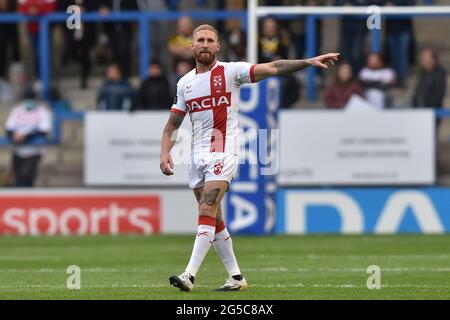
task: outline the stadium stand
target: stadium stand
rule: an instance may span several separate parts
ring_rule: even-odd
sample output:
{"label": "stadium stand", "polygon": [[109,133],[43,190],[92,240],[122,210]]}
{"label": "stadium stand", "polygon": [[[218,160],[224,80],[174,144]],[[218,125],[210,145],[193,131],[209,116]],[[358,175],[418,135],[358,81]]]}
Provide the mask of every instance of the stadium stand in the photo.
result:
{"label": "stadium stand", "polygon": [[[43,160],[41,172],[38,178],[36,185],[40,187],[75,187],[83,185],[83,123],[78,120],[69,120],[62,123],[61,137],[60,144],[52,144],[47,147],[46,156]],[[108,51],[102,43],[100,37],[97,44],[91,53],[94,63],[87,88],[80,88],[79,77],[79,67],[73,63],[66,66],[62,66],[62,56],[59,49],[63,43],[63,36],[58,28],[52,28],[52,55],[50,60],[52,65],[52,80],[57,83],[65,99],[69,101],[74,111],[95,110],[98,91],[102,84],[108,57]],[[450,45],[448,41],[441,41],[445,30],[450,31],[447,16],[434,19],[413,19],[417,46],[416,55],[423,47],[433,47],[439,55],[443,66],[450,66]],[[450,185],[450,119],[444,119],[438,133],[438,185]],[[419,71],[417,62],[409,68],[405,82],[404,88],[393,88],[392,93],[393,108],[404,108],[410,106]],[[323,52],[334,51],[339,47],[338,27],[340,22],[335,18],[323,19],[321,48]],[[314,109],[325,108],[325,84],[331,82],[334,75],[330,73],[319,88],[317,101],[308,101],[305,86],[301,86],[300,98],[295,104],[294,108],[307,109]],[[32,74],[33,64],[26,36],[26,28],[22,23],[19,28],[21,50],[24,54],[22,61],[28,74]],[[180,11],[194,8],[209,9],[217,8],[202,1],[182,1],[178,4],[175,0],[171,5],[172,10],[177,4]],[[130,81],[135,89],[139,88],[141,81],[139,75],[139,59],[135,58],[132,62]],[[9,167],[10,159],[8,146],[4,144],[0,150],[0,171],[7,172]],[[2,101],[0,111],[0,122],[5,123],[7,116],[14,104],[14,101]],[[135,31],[133,37],[133,57],[138,57],[138,35]],[[175,24],[170,24],[161,37],[168,36],[175,32]],[[242,8],[243,1],[231,1],[231,9]],[[442,108],[450,107],[450,95],[446,94]],[[448,1],[442,0],[434,0],[433,5],[446,5]],[[301,73],[298,78],[302,83],[306,82],[305,74]],[[167,52],[164,47],[159,55],[165,56]],[[447,81],[447,93],[450,92],[450,81]],[[429,5],[429,1],[418,2]],[[195,23],[204,22],[196,19]],[[43,83],[36,82],[37,87]],[[436,30],[443,30],[437,34]]]}

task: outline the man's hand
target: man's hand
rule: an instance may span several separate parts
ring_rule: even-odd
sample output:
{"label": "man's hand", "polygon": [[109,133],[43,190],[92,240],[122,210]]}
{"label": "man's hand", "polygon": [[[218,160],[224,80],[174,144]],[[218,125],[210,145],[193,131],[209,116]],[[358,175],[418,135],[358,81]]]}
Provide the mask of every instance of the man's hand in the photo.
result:
{"label": "man's hand", "polygon": [[329,64],[330,65],[334,65],[334,62],[338,60],[340,54],[338,53],[329,53],[327,54],[318,56],[310,59],[311,66],[314,66],[319,67],[323,69],[327,69]]}
{"label": "man's hand", "polygon": [[26,139],[27,136],[28,135],[20,132],[14,132],[13,136],[12,138],[13,142],[17,143],[21,143],[22,142]]}
{"label": "man's hand", "polygon": [[173,165],[172,159],[170,154],[161,154],[160,159],[160,168],[163,174],[169,176],[174,174],[173,171],[174,166]]}

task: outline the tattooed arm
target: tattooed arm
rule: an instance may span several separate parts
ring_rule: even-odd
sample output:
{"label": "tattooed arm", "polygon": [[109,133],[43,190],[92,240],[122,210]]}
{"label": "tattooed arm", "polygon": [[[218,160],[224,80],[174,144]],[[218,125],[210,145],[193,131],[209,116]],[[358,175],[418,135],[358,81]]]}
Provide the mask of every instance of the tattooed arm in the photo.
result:
{"label": "tattooed arm", "polygon": [[326,69],[328,68],[327,63],[334,65],[334,61],[338,61],[339,53],[330,53],[327,54],[308,59],[300,60],[277,60],[269,63],[259,64],[256,65],[254,70],[255,80],[259,81],[270,76],[285,75],[301,70],[310,66],[314,66]]}
{"label": "tattooed arm", "polygon": [[168,175],[173,175],[173,164],[172,159],[170,155],[171,150],[176,141],[176,132],[183,122],[184,116],[178,113],[170,112],[170,116],[168,121],[163,131],[162,138],[161,147],[160,164],[160,168],[163,174]]}

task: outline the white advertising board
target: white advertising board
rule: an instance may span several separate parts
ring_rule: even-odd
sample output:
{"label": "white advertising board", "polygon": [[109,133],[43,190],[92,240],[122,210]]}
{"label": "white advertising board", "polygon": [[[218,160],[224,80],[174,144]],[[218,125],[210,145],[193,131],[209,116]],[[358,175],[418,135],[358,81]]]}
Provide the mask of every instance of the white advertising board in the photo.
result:
{"label": "white advertising board", "polygon": [[308,185],[400,185],[408,184],[428,185],[435,183],[435,120],[433,110],[392,110],[380,112],[353,112],[314,110],[288,110],[280,113],[280,170],[277,181],[281,186]]}
{"label": "white advertising board", "polygon": [[153,112],[137,112],[133,113],[119,112],[98,112],[92,111],[85,114],[85,162],[84,181],[86,186],[132,186],[155,185],[188,186],[188,166],[190,154],[191,125],[189,119],[185,119],[179,132],[177,141],[172,152],[173,160],[175,164],[174,175],[170,176],[163,175],[160,170],[160,153],[162,132],[169,116],[169,111]]}

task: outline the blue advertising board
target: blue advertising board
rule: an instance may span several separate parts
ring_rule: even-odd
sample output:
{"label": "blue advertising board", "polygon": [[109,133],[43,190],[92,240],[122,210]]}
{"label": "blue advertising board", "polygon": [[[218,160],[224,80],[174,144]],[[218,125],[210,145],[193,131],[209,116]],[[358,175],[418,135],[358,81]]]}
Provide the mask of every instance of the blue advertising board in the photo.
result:
{"label": "blue advertising board", "polygon": [[410,233],[443,233],[450,232],[450,188],[343,188],[341,189],[279,189],[278,194],[278,203],[276,229],[277,233],[301,234],[318,233],[373,233],[377,234]]}
{"label": "blue advertising board", "polygon": [[278,171],[278,112],[280,97],[280,87],[279,80],[275,78],[270,78],[255,84],[241,87],[241,100],[239,106],[239,125],[242,131],[241,138],[240,163],[238,172],[230,185],[230,189],[226,198],[226,218],[228,229],[235,234],[265,234],[274,232],[276,209],[276,175]]}

